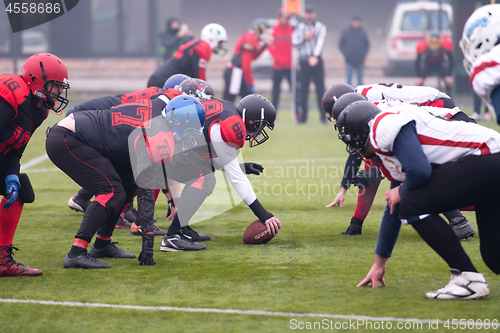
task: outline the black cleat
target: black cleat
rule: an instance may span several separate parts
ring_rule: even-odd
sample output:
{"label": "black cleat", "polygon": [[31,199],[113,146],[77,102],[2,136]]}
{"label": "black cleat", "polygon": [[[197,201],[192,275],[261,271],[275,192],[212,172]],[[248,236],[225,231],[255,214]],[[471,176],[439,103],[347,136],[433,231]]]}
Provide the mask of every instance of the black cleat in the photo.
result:
{"label": "black cleat", "polygon": [[122,215],[119,216],[115,224],[115,228],[118,229],[130,229],[132,226],[131,222],[130,224],[126,219],[124,219]]}
{"label": "black cleat", "polygon": [[171,236],[165,235],[162,240],[160,250],[164,252],[179,251],[194,251],[205,250],[206,246],[203,244],[199,244],[193,241],[187,239],[181,235],[175,234]]}
{"label": "black cleat", "polygon": [[124,251],[120,249],[116,246],[116,242],[112,242],[105,247],[101,249],[97,249],[94,244],[89,252],[89,256],[95,258],[126,258],[131,259],[136,257],[134,253],[129,253]]}
{"label": "black cleat", "polygon": [[82,200],[76,196],[72,196],[68,202],[68,205],[70,209],[75,211],[85,213],[85,211],[91,202]]}
{"label": "black cleat", "polygon": [[67,253],[64,259],[64,268],[73,268],[94,269],[98,269],[111,268],[111,265],[108,263],[104,263],[99,261],[91,257],[86,253],[71,259]]}
{"label": "black cleat", "polygon": [[456,217],[449,220],[449,224],[452,228],[455,233],[460,240],[464,239],[465,240],[475,235],[475,232],[473,228],[468,221],[464,216],[460,216],[462,217]]}
{"label": "black cleat", "polygon": [[[132,223],[131,232],[132,235],[138,236],[142,236],[142,231],[141,226],[138,226],[134,223]],[[152,226],[154,227],[153,234],[155,236],[165,236],[167,233],[168,232],[162,229],[161,229],[155,225]]]}
{"label": "black cleat", "polygon": [[182,227],[178,233],[183,236],[189,240],[196,242],[210,241],[211,240],[211,236],[206,234],[200,234],[194,230],[189,226],[184,226],[186,227]]}

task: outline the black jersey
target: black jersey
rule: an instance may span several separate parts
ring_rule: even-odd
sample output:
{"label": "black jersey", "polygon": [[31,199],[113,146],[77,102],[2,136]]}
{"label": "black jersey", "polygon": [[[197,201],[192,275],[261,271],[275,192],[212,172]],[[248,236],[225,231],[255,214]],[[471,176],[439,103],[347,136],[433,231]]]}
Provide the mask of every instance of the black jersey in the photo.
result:
{"label": "black jersey", "polygon": [[140,127],[149,121],[157,117],[164,117],[160,114],[167,104],[161,99],[145,99],[138,101],[120,105],[107,110],[95,110],[78,112],[74,113],[75,123],[75,133],[76,137],[95,149],[104,156],[108,158],[116,167],[131,168],[129,149],[128,144],[129,140],[129,136],[136,128]]}
{"label": "black jersey", "polygon": [[19,161],[33,133],[42,123],[47,117],[48,111],[46,107],[37,108],[35,97],[31,93],[27,85],[18,75],[8,74],[4,74],[0,76],[0,164],[3,174],[18,174],[19,170]]}

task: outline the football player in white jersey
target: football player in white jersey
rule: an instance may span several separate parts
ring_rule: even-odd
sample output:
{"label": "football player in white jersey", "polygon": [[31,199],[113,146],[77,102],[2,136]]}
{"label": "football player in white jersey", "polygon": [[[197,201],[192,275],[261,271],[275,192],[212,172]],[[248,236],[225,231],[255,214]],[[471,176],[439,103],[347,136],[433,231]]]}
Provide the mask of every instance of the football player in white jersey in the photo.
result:
{"label": "football player in white jersey", "polygon": [[[403,86],[398,83],[361,85],[355,88],[343,83],[331,86],[322,98],[322,106],[327,115],[327,118],[335,122],[343,108],[355,101],[366,99],[376,104],[382,110],[404,103],[419,105],[436,116],[447,119],[469,121],[473,121],[457,107],[449,96],[432,87],[422,86]],[[345,195],[351,184],[360,188],[354,213],[349,226],[342,234],[347,235],[358,235],[362,233],[362,226],[372,206],[379,184],[383,177],[378,169],[371,161],[365,161],[365,167],[363,171],[358,172],[362,160],[359,154],[351,150],[345,166],[344,173],[339,191],[333,202],[325,207],[337,206],[342,207]],[[459,239],[466,239],[475,235],[475,231],[462,213],[458,210],[443,212]]]}
{"label": "football player in white jersey", "polygon": [[492,4],[480,7],[476,9],[466,22],[461,39],[459,44],[464,54],[464,59],[463,63],[466,70],[470,77],[470,81],[474,91],[494,113],[498,123],[500,120],[500,47],[500,4]]}
{"label": "football player in white jersey", "polygon": [[388,203],[381,224],[373,265],[366,278],[359,283],[357,287],[371,284],[376,289],[379,280],[386,287],[384,277],[386,265],[398,236],[402,222],[411,224],[420,235],[447,263],[453,275],[449,284],[443,288],[425,293],[427,298],[442,299],[479,299],[487,296],[489,291],[485,278],[476,269],[462,247],[454,232],[440,216],[439,212],[474,205],[480,236],[482,258],[488,267],[496,274],[500,274],[500,224],[498,220],[500,209],[498,202],[500,195],[495,189],[500,185],[500,177],[494,177],[500,165],[500,133],[476,124],[459,121],[448,121],[422,111],[419,107],[403,104],[382,112],[373,103],[358,101],[347,106],[338,117],[339,138],[367,159],[379,159],[383,173],[391,182],[391,190],[386,192],[385,198]]}

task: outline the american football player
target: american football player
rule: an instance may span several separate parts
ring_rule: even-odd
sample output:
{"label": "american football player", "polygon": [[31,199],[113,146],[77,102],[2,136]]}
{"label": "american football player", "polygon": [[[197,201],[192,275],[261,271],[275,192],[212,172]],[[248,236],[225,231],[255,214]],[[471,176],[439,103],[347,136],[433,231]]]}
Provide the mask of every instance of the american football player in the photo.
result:
{"label": "american football player", "polygon": [[155,86],[162,87],[166,80],[174,74],[186,74],[193,78],[199,78],[206,81],[205,69],[213,53],[223,55],[228,51],[224,47],[224,43],[227,42],[227,33],[223,26],[215,23],[212,23],[207,25],[202,29],[200,39],[195,39],[181,46],[172,57],[163,63],[150,77],[148,83],[148,87]]}
{"label": "american football player", "polygon": [[[236,106],[231,102],[223,100],[211,99],[201,101],[206,110],[207,115],[203,129],[203,133],[207,146],[194,149],[199,155],[203,157],[217,169],[225,172],[232,186],[261,222],[265,223],[268,233],[275,235],[281,227],[281,222],[271,213],[264,208],[257,198],[249,180],[244,174],[260,174],[263,169],[261,165],[256,163],[247,163],[240,165],[237,158],[238,150],[244,146],[245,140],[249,141],[250,147],[255,147],[265,142],[269,138],[265,128],[273,130],[276,117],[276,111],[273,105],[266,99],[259,95],[252,94],[243,98]],[[201,197],[197,192],[196,188],[191,188],[188,196],[184,193],[180,196],[177,214],[174,218],[166,236],[162,240],[161,251],[190,251],[190,247],[181,247],[177,242],[179,237],[195,242],[210,240],[210,235],[200,235],[189,227],[188,223],[196,210],[192,209],[187,213],[178,213],[182,206],[188,208],[184,201],[191,202],[189,198]],[[193,206],[198,208],[201,204]]]}
{"label": "american football player", "polygon": [[[176,116],[190,118],[190,126],[196,126],[193,131],[200,129],[205,117],[205,111],[202,105],[193,97],[180,95],[171,99],[162,93],[157,99],[147,99],[125,104],[106,110],[94,110],[75,112],[52,127],[47,135],[46,147],[47,153],[52,162],[82,187],[97,195],[85,212],[71,249],[64,259],[64,268],[111,268],[110,264],[99,261],[95,258],[135,258],[134,253],[128,253],[118,248],[111,240],[115,222],[125,204],[138,192],[138,219],[142,229],[142,250],[139,260],[141,264],[154,265],[153,256],[154,234],[153,226],[154,206],[153,190],[141,184],[147,184],[147,173],[143,172],[151,165],[162,164],[183,163],[183,155],[176,143],[178,135],[189,128],[185,121],[174,128],[169,120],[173,109],[177,110]],[[89,253],[87,253],[88,244],[97,232],[96,239]]]}
{"label": "american football player", "polygon": [[255,93],[254,81],[251,64],[253,60],[257,59],[272,41],[272,37],[269,23],[264,19],[258,19],[252,23],[250,28],[242,33],[238,38],[235,45],[233,57],[231,61],[224,71],[224,77],[225,85],[223,99],[233,102],[238,94],[242,97]]}
{"label": "american football player", "polygon": [[500,195],[490,189],[500,186],[500,177],[489,177],[500,165],[500,134],[495,131],[470,122],[448,121],[421,110],[416,106],[403,104],[383,112],[371,102],[359,101],[347,106],[338,117],[339,138],[350,147],[369,159],[379,157],[383,173],[391,182],[391,188],[385,195],[387,205],[381,224],[373,266],[366,277],[357,286],[371,285],[376,289],[379,280],[385,287],[384,274],[401,226],[401,222],[411,224],[423,239],[446,261],[453,275],[449,284],[443,288],[426,293],[426,298],[439,299],[482,299],[490,293],[483,274],[478,273],[453,231],[439,215],[439,212],[474,205],[480,234],[481,253],[485,263],[496,274],[500,274],[500,226],[498,219],[500,208],[497,203]]}
{"label": "american football player", "polygon": [[480,7],[473,12],[466,22],[461,39],[459,44],[463,52],[464,56],[463,64],[466,71],[469,74],[472,87],[475,92],[494,113],[496,120],[500,123],[500,49],[498,36],[500,35],[500,4],[492,4]]}
{"label": "american football player", "polygon": [[13,238],[18,225],[24,204],[34,202],[35,196],[28,176],[20,171],[20,159],[30,139],[34,132],[48,116],[49,110],[55,110],[59,115],[68,103],[66,97],[67,89],[69,89],[68,72],[64,62],[53,54],[45,53],[38,53],[27,59],[22,68],[21,75],[9,74],[1,74],[0,82],[0,170],[5,182],[0,188],[0,193],[4,196],[0,205],[0,277],[9,276],[38,276],[43,274],[42,270],[28,267],[14,261],[12,257],[13,251],[18,249],[13,246]]}
{"label": "american football player", "polygon": [[[355,101],[366,99],[376,104],[382,109],[387,109],[403,102],[422,106],[427,111],[439,117],[455,120],[473,121],[467,115],[457,108],[449,96],[432,87],[416,86],[404,86],[395,83],[391,84],[376,84],[359,86],[355,89],[346,84],[335,84],[323,95],[322,104],[328,119],[336,122],[339,115],[346,106]],[[350,186],[354,185],[359,187],[357,205],[349,226],[342,234],[347,235],[359,235],[362,231],[362,226],[372,206],[379,184],[383,177],[379,171],[377,165],[373,165],[373,161],[366,161],[364,169],[358,173],[362,158],[356,151],[350,150],[339,192],[333,202],[325,207],[343,206],[345,195]],[[459,238],[464,239],[474,236],[475,232],[471,225],[458,209],[443,213],[450,223]]]}

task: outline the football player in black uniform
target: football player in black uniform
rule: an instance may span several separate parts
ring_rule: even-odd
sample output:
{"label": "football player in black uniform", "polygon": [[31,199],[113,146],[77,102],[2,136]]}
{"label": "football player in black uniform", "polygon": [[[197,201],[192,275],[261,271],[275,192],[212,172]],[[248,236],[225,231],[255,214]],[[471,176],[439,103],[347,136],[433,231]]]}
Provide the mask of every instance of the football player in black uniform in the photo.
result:
{"label": "football player in black uniform", "polygon": [[[125,104],[106,110],[97,110],[77,112],[67,117],[51,128],[47,136],[46,147],[49,159],[82,187],[96,194],[94,201],[87,208],[71,249],[64,259],[64,268],[110,268],[109,264],[98,261],[94,258],[110,257],[115,258],[135,258],[134,253],[128,253],[116,247],[111,241],[115,223],[123,207],[135,194],[139,178],[134,177],[133,167],[143,170],[139,164],[145,160],[157,163],[172,162],[174,147],[174,140],[164,112],[167,103],[171,104],[172,110],[180,102],[191,114],[191,122],[198,118],[204,121],[204,107],[195,99],[188,96],[178,96],[171,101],[166,95],[161,94],[157,99],[147,99]],[[139,258],[141,264],[154,265],[153,256],[153,246],[154,242],[153,227],[154,200],[145,209],[141,209],[141,200],[138,198],[139,208],[138,218],[142,228],[143,249]],[[97,232],[96,240],[88,254],[88,244]],[[137,154],[136,165],[131,164],[131,153]],[[130,143],[131,134],[136,135]]]}
{"label": "football player in black uniform", "polygon": [[48,53],[39,53],[30,57],[23,66],[21,75],[5,74],[0,75],[0,173],[5,180],[5,184],[0,187],[0,193],[5,196],[0,204],[0,277],[7,276],[37,276],[42,275],[42,270],[28,267],[14,261],[12,257],[13,246],[13,239],[23,208],[24,203],[30,203],[34,201],[34,193],[27,174],[20,173],[20,160],[25,148],[33,133],[47,117],[50,109],[60,113],[68,103],[66,95],[69,85],[67,68],[60,58]]}

